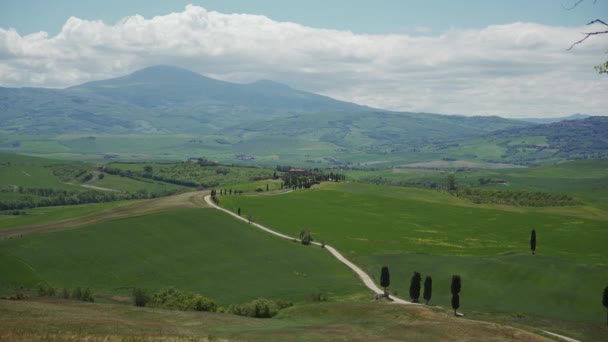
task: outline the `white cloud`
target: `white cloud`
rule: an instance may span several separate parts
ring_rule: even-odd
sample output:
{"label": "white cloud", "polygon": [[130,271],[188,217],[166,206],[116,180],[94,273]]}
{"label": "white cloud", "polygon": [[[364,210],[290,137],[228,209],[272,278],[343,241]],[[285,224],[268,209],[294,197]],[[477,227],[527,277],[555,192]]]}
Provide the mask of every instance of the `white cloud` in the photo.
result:
{"label": "white cloud", "polygon": [[[341,99],[386,109],[479,115],[493,114],[514,117],[532,116],[536,117],[565,115],[577,112],[608,115],[608,79],[603,75],[597,75],[591,67],[607,59],[608,37],[594,36],[570,51],[565,50],[571,43],[581,38],[580,32],[589,31],[589,27],[565,28],[526,23],[490,26],[479,30],[449,30],[439,34],[413,35],[402,34],[384,35],[363,35],[350,32],[312,28],[289,22],[277,22],[263,16],[243,14],[224,14],[189,5],[182,12],[146,19],[138,15],[127,17],[113,25],[70,17],[58,35],[51,37],[43,32],[22,36],[12,29],[0,29],[0,86],[17,86],[65,87],[88,81],[120,76],[144,67],[157,64],[178,65],[212,77],[239,82],[270,79]],[[424,32],[429,32],[429,28],[419,28]]]}

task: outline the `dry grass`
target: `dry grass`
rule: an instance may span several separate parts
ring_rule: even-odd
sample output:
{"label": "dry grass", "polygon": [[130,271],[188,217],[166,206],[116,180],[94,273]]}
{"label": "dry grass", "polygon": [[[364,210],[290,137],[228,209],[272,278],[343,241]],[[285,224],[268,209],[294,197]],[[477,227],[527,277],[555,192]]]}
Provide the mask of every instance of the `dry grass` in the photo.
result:
{"label": "dry grass", "polygon": [[201,191],[197,192],[189,192],[176,195],[147,200],[137,201],[133,203],[126,205],[109,209],[84,216],[45,223],[4,229],[0,231],[0,239],[8,238],[14,236],[27,235],[35,233],[65,230],[77,228],[123,218],[150,214],[165,211],[185,208],[208,207],[204,200],[204,196],[208,194],[208,191]]}
{"label": "dry grass", "polygon": [[0,332],[0,340],[15,341],[216,341],[238,340],[259,341],[380,341],[394,340],[471,341],[519,341],[538,342],[550,340],[542,336],[516,328],[494,323],[479,322],[453,316],[449,311],[421,306],[408,306],[383,303],[324,303],[303,305],[284,310],[275,319],[255,319],[225,314],[182,312],[143,308],[136,308],[131,306],[74,302],[58,300],[47,300],[43,302],[26,301],[18,302],[0,301],[0,321],[3,328]]}

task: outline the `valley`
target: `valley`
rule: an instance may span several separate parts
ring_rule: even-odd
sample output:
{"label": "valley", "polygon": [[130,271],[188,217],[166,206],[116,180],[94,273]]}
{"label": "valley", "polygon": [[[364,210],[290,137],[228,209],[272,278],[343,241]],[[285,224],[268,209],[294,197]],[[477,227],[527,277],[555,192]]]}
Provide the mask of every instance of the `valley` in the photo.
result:
{"label": "valley", "polygon": [[[600,302],[608,271],[605,243],[608,239],[608,121],[605,116],[575,116],[560,120],[522,120],[488,116],[470,116],[388,111],[340,101],[266,80],[246,84],[221,81],[171,66],[152,66],[118,78],[96,81],[63,89],[0,88],[0,298],[1,340],[156,340],[358,340],[510,340],[541,341],[555,339],[548,331],[586,342],[605,338],[605,310]],[[389,294],[410,302],[410,279],[415,271],[433,279],[431,305],[392,302],[370,290],[355,273],[328,252],[332,247],[361,270],[380,288],[382,266],[390,268]],[[452,309],[450,278],[455,274],[463,278],[457,317]],[[256,228],[258,223],[290,238],[285,240]],[[241,219],[216,209],[205,201],[206,196]],[[529,237],[533,229],[538,241],[532,254]],[[313,244],[300,243],[306,236]]]}

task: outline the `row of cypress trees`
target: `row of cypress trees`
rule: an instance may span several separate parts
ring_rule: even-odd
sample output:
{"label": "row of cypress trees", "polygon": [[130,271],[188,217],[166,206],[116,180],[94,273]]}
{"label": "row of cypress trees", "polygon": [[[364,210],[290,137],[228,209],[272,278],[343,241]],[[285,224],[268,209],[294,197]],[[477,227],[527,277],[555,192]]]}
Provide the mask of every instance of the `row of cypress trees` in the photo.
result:
{"label": "row of cypress trees", "polygon": [[[460,306],[461,276],[457,275],[452,275],[451,288],[452,297],[451,301],[452,307],[456,316],[460,315],[457,311]],[[410,282],[409,295],[413,303],[419,303],[421,287],[422,277],[420,273],[415,271],[413,274]],[[384,288],[384,297],[389,298],[388,290],[387,289],[390,285],[390,273],[387,266],[383,266],[381,269],[380,285]],[[432,298],[432,280],[431,276],[425,276],[423,297],[427,306]]]}

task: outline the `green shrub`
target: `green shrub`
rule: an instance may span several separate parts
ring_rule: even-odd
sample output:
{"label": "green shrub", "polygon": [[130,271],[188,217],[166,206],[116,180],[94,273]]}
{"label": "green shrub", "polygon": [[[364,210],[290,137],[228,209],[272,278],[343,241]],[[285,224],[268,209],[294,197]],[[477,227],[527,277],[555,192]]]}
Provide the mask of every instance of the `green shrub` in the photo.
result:
{"label": "green shrub", "polygon": [[318,291],[319,292],[313,292],[309,297],[309,301],[314,302],[324,302],[328,300],[328,298],[326,294],[322,292]]}
{"label": "green shrub", "polygon": [[132,295],[133,294],[134,305],[140,307],[145,307],[150,300],[150,296],[147,290],[139,288],[135,288],[134,287]]}
{"label": "green shrub", "polygon": [[258,318],[270,318],[274,316],[278,313],[279,307],[276,302],[269,299],[262,298],[258,298],[249,303],[237,304],[233,304],[228,308],[228,312],[237,315]]}
{"label": "green shrub", "polygon": [[82,291],[80,287],[78,287],[73,290],[72,291],[71,297],[72,299],[81,300],[82,298]]}
{"label": "green shrub", "polygon": [[161,289],[161,290],[153,295],[150,304],[150,306],[168,309],[184,311],[207,311],[214,312],[217,310],[217,306],[213,301],[198,294],[187,292],[183,292],[172,287]]}
{"label": "green shrub", "polygon": [[80,300],[88,302],[94,302],[93,294],[92,293],[91,289],[87,287],[82,293],[82,296]]}
{"label": "green shrub", "polygon": [[42,297],[51,296],[55,296],[56,292],[56,289],[51,285],[49,285],[45,283],[40,283],[38,284],[37,293],[39,297]]}

